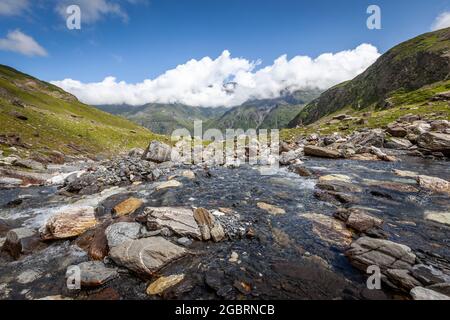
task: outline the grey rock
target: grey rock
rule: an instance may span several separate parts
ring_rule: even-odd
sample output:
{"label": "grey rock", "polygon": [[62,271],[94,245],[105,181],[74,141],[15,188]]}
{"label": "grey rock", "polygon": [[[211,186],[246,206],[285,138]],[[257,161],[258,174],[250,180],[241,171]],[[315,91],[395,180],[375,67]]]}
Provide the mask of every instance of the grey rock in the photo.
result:
{"label": "grey rock", "polygon": [[148,223],[157,228],[167,227],[175,233],[181,236],[189,236],[197,239],[201,239],[201,235],[199,227],[197,223],[194,218],[193,210],[191,209],[180,207],[147,207],[143,212],[147,215]]}
{"label": "grey rock", "polygon": [[437,152],[441,152],[447,155],[450,154],[450,134],[439,133],[435,132],[425,132],[418,137],[417,144],[421,147],[431,151]]}
{"label": "grey rock", "polygon": [[33,170],[45,170],[45,166],[42,164],[36,161],[28,159],[19,159],[13,162],[14,167],[15,166]]}
{"label": "grey rock", "polygon": [[388,240],[365,237],[361,237],[352,243],[346,254],[352,264],[357,268],[365,272],[368,266],[375,265],[379,266],[382,270],[393,269],[408,269],[415,263],[416,257],[410,248],[404,245],[393,242]]}
{"label": "grey rock", "polygon": [[114,247],[110,250],[110,258],[117,264],[127,268],[139,274],[152,275],[166,265],[173,261],[182,257],[187,254],[187,250],[168,241],[161,237],[151,237],[137,240],[130,240],[125,242],[118,246]]}
{"label": "grey rock", "polygon": [[386,275],[390,282],[392,283],[398,288],[407,292],[408,292],[415,287],[419,286],[422,284],[420,282],[413,277],[411,275],[409,271],[404,269],[389,269],[386,271]]}
{"label": "grey rock", "polygon": [[446,295],[440,293],[427,288],[419,287],[414,287],[410,292],[410,294],[414,300],[450,300],[450,297]]}
{"label": "grey rock", "polygon": [[2,249],[10,253],[13,258],[18,259],[20,255],[28,252],[32,249],[34,243],[33,238],[38,234],[34,230],[26,228],[19,228],[10,230],[6,235],[6,238],[4,243]]}
{"label": "grey rock", "polygon": [[141,230],[143,226],[136,222],[119,222],[108,226],[105,232],[106,237],[108,242],[108,246],[111,248],[119,245],[129,240],[138,239],[141,235]]}
{"label": "grey rock", "polygon": [[308,156],[320,157],[327,158],[334,158],[332,159],[340,158],[341,156],[340,152],[332,149],[315,146],[310,145],[306,145],[305,147],[304,145],[304,154]]}
{"label": "grey rock", "polygon": [[20,179],[5,177],[0,177],[0,187],[16,187],[22,185],[23,181]]}
{"label": "grey rock", "polygon": [[171,160],[171,147],[168,145],[158,141],[152,141],[144,152],[142,159],[158,163],[166,162]]}
{"label": "grey rock", "polygon": [[441,283],[450,283],[450,275],[444,274],[441,270],[437,269],[429,265],[419,264],[414,266],[410,270],[412,275],[422,283],[427,286],[436,284]]}
{"label": "grey rock", "polygon": [[93,287],[100,286],[118,277],[119,275],[116,269],[106,267],[103,262],[97,261],[87,261],[89,262],[84,262],[77,265],[80,270],[81,282],[81,287]]}

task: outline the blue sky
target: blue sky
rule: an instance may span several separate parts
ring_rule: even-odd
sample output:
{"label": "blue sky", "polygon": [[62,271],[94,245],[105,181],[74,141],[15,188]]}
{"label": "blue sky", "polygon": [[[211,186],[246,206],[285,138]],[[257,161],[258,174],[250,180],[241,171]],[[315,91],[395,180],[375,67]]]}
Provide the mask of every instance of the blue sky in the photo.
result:
{"label": "blue sky", "polygon": [[[47,52],[46,56],[29,56],[15,52],[0,51],[0,63],[9,65],[47,81],[69,78],[85,82],[101,81],[107,76],[113,76],[128,83],[136,83],[149,78],[154,78],[166,71],[191,59],[200,59],[206,56],[217,58],[225,49],[230,51],[232,57],[241,57],[251,61],[262,60],[258,68],[272,64],[275,59],[284,54],[289,58],[299,55],[315,57],[325,52],[336,52],[353,49],[363,43],[371,43],[382,53],[399,42],[428,31],[439,14],[450,10],[450,2],[445,0],[410,1],[352,0],[335,1],[327,0],[302,1],[298,0],[130,0],[117,1],[111,0],[90,0],[94,3],[99,2],[120,6],[119,11],[101,12],[87,23],[82,20],[82,30],[68,30],[61,15],[55,8],[65,1],[49,0],[0,0],[0,38],[5,38],[8,32],[19,29],[23,33],[33,38],[37,44]],[[366,28],[366,10],[369,4],[379,5],[382,11],[382,30],[370,30]],[[3,2],[24,4],[16,11],[1,14]],[[80,1],[73,0],[68,3],[89,3],[85,0]]]}

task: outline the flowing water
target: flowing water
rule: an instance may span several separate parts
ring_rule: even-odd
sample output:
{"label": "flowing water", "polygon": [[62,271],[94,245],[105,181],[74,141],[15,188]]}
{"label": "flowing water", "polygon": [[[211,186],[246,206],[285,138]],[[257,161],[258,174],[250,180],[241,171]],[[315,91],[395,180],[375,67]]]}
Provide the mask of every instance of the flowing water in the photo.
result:
{"label": "flowing water", "polygon": [[[196,169],[196,180],[182,179],[183,187],[155,191],[153,183],[107,190],[100,194],[83,198],[80,203],[93,205],[111,196],[123,193],[130,193],[146,200],[147,206],[194,206],[215,210],[221,207],[233,209],[240,216],[238,227],[254,229],[254,237],[241,237],[218,243],[194,242],[190,249],[192,254],[163,268],[158,275],[185,274],[185,281],[174,289],[168,291],[161,297],[150,297],[145,294],[146,287],[150,281],[122,270],[119,278],[96,290],[71,292],[67,289],[64,276],[68,265],[88,260],[86,253],[69,241],[51,243],[14,263],[4,257],[0,261],[0,298],[28,299],[60,294],[76,298],[103,297],[112,295],[126,299],[176,298],[181,299],[215,299],[219,298],[240,299],[381,299],[399,297],[388,290],[367,290],[365,276],[351,265],[343,252],[351,240],[345,232],[326,227],[338,205],[318,200],[313,194],[317,178],[303,178],[282,168],[273,175],[262,175],[256,167],[242,166],[234,169],[220,168]],[[406,170],[450,180],[450,163],[406,158],[397,163],[310,159],[304,165],[318,176],[329,174],[340,174],[349,176],[362,192],[355,194],[358,203],[352,205],[368,209],[373,215],[384,219],[383,229],[390,240],[407,245],[424,258],[450,262],[450,227],[424,219],[426,211],[450,212],[450,197],[420,189],[414,180],[395,176],[393,169]],[[68,205],[66,197],[56,194],[57,187],[34,187],[25,189],[0,190],[0,216],[14,226],[24,226],[39,229],[56,210]],[[257,207],[258,202],[270,203],[285,210],[286,214],[272,215]],[[408,192],[384,187],[388,181],[414,187]],[[20,197],[24,200],[21,205],[11,207],[6,204]],[[229,262],[232,251],[238,254],[237,262]],[[80,199],[71,199],[72,203]]]}

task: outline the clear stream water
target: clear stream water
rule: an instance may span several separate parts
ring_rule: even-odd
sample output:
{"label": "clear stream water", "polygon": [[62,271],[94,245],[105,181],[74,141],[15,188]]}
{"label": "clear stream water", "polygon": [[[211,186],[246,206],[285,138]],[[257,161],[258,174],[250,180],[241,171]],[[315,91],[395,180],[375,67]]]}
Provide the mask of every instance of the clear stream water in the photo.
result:
{"label": "clear stream water", "polygon": [[[151,280],[122,271],[120,277],[95,290],[72,292],[67,289],[64,277],[67,266],[88,260],[86,253],[69,241],[59,241],[46,244],[33,253],[14,262],[4,257],[0,259],[0,298],[31,299],[60,294],[76,298],[101,298],[110,297],[128,299],[218,299],[378,299],[403,298],[385,288],[380,291],[366,289],[364,275],[351,266],[344,254],[346,245],[326,229],[306,218],[304,214],[319,214],[331,217],[337,206],[319,200],[313,195],[317,177],[326,174],[347,174],[362,190],[355,205],[366,208],[374,215],[384,219],[383,229],[390,240],[410,246],[413,250],[427,258],[450,262],[450,230],[448,226],[423,219],[426,210],[445,212],[450,211],[450,197],[419,189],[414,180],[394,176],[393,169],[406,170],[450,180],[450,167],[448,162],[431,161],[415,158],[406,158],[397,163],[312,159],[305,161],[305,166],[315,173],[312,178],[303,178],[282,168],[274,175],[262,176],[256,168],[244,166],[235,169],[211,168],[208,174],[198,168],[196,180],[181,179],[183,187],[155,192],[153,183],[107,190],[101,194],[82,198],[82,203],[93,205],[111,196],[123,193],[131,193],[146,200],[148,206],[196,206],[214,210],[220,207],[232,208],[239,215],[242,226],[253,228],[256,236],[252,239],[245,237],[219,243],[194,242],[190,249],[192,254],[165,267],[158,275],[185,273],[185,280],[178,286],[168,291],[161,297],[148,297],[144,291]],[[56,194],[57,187],[34,187],[25,189],[0,190],[0,219],[4,219],[14,226],[24,226],[39,229],[54,212],[69,204],[67,198]],[[396,182],[417,187],[419,192],[405,192],[383,188],[383,182]],[[272,204],[284,209],[287,214],[271,215],[255,206],[260,201]],[[6,203],[25,195],[23,204],[9,209]],[[228,262],[232,251],[239,254],[239,263]],[[81,201],[72,198],[70,202]]]}

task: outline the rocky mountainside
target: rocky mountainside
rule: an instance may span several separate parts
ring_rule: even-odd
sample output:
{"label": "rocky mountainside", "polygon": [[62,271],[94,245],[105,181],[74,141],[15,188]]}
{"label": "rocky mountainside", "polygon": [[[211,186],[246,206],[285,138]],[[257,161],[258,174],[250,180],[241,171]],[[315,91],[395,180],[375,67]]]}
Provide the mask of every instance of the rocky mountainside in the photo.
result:
{"label": "rocky mountainside", "polygon": [[131,147],[144,146],[149,139],[162,139],[148,130],[120,117],[115,116],[79,102],[75,97],[59,88],[48,83],[44,82],[6,66],[0,65],[0,150],[6,155],[13,153],[24,156],[50,160],[53,154],[62,153],[69,155],[97,155],[101,153],[106,155],[129,149]]}
{"label": "rocky mountainside", "polygon": [[382,56],[370,67],[364,72],[352,80],[338,85],[325,92],[318,98],[305,107],[289,125],[291,127],[310,124],[324,116],[346,108],[359,110],[371,107],[382,108],[388,108],[393,106],[392,95],[410,92],[431,84],[441,81],[449,80],[450,76],[450,28],[449,28],[422,35],[399,45],[390,50]]}

